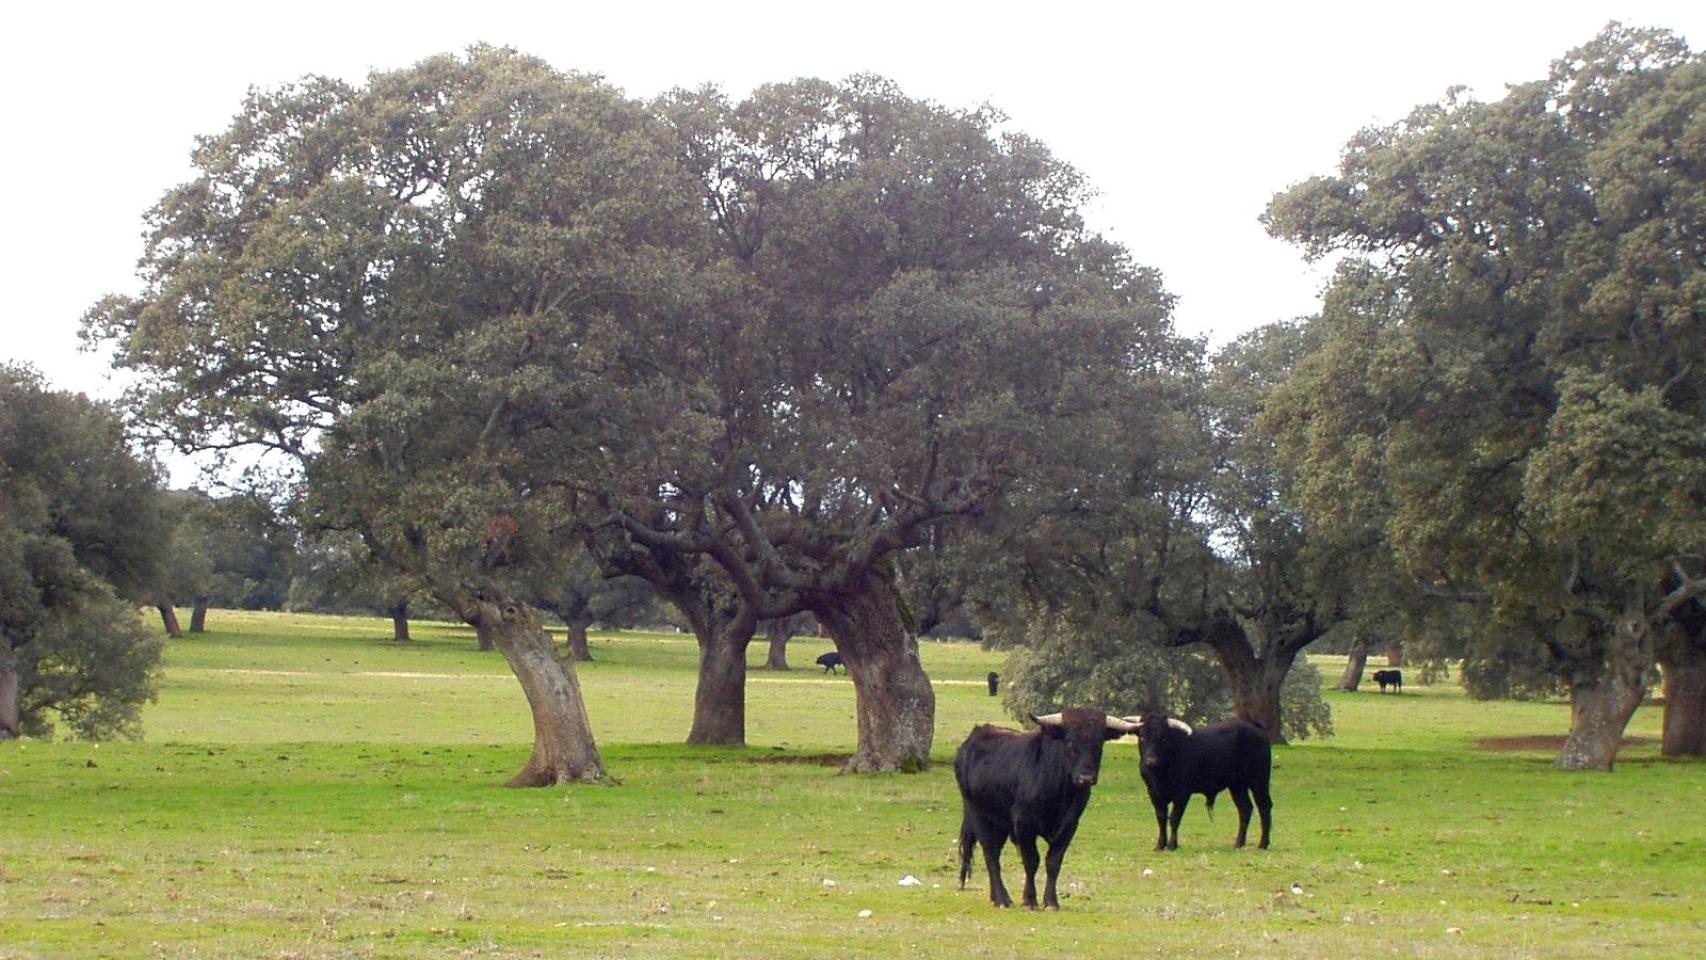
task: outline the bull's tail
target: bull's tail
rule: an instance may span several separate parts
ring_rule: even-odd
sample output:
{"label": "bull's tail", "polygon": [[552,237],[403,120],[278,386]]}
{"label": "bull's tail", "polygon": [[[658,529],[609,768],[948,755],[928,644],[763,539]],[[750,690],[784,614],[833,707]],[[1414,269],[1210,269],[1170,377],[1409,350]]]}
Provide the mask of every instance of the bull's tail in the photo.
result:
{"label": "bull's tail", "polygon": [[971,872],[975,843],[975,836],[970,815],[963,817],[959,837],[959,855],[960,859],[959,888],[963,890]]}

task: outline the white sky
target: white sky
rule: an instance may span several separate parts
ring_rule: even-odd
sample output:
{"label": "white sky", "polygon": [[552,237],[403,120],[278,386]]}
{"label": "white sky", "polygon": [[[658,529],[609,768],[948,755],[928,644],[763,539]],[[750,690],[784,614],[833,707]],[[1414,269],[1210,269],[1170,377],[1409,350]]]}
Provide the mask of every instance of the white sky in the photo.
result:
{"label": "white sky", "polygon": [[1165,276],[1182,330],[1220,342],[1259,324],[1313,312],[1321,280],[1290,247],[1268,238],[1256,220],[1275,191],[1335,166],[1340,146],[1361,126],[1393,121],[1457,83],[1493,99],[1509,84],[1541,78],[1552,60],[1593,37],[1609,20],[1668,28],[1706,45],[1704,0],[1383,3],[1145,4],[862,3],[437,3],[296,2],[285,4],[150,2],[104,5],[67,2],[20,4],[8,12],[0,85],[5,92],[0,182],[6,185],[0,255],[10,306],[0,318],[0,359],[32,362],[55,387],[114,397],[104,358],[80,353],[76,333],[82,312],[106,292],[133,292],[143,213],[167,188],[188,178],[192,139],[224,129],[246,91],[321,72],[359,82],[370,69],[392,69],[476,42],[512,45],[562,68],[599,73],[635,98],[711,81],[738,95],[763,82],[875,72],[895,79],[909,95],[959,108],[989,102],[1084,172],[1099,192],[1090,221]]}

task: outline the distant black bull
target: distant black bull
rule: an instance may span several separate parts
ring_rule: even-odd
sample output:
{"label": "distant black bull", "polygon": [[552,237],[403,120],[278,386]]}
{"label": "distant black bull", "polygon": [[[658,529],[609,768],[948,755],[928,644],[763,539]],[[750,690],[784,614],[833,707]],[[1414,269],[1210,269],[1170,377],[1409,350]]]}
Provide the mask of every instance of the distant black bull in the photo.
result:
{"label": "distant black bull", "polygon": [[1160,831],[1155,850],[1172,850],[1178,848],[1178,829],[1191,795],[1204,794],[1210,811],[1220,790],[1229,791],[1240,816],[1235,846],[1244,847],[1251,813],[1253,793],[1261,821],[1260,849],[1269,847],[1272,803],[1270,794],[1271,748],[1266,733],[1257,725],[1235,720],[1211,724],[1195,729],[1156,710],[1142,717],[1126,718],[1137,721],[1140,756],[1140,771],[1149,793]]}
{"label": "distant black bull", "polygon": [[1398,693],[1402,693],[1403,679],[1401,670],[1393,669],[1386,669],[1373,672],[1373,678],[1379,685],[1381,692],[1385,693],[1390,685]]}
{"label": "distant black bull", "polygon": [[816,658],[816,663],[824,668],[824,673],[831,673],[836,672],[837,667],[845,669],[845,664],[841,655],[837,652],[831,651]]}
{"label": "distant black bull", "polygon": [[994,696],[998,695],[1000,678],[998,673],[992,671],[987,674],[987,682],[988,692],[990,696]]}
{"label": "distant black bull", "polygon": [[990,900],[999,907],[1010,907],[1013,902],[1001,879],[1000,854],[1009,837],[1019,849],[1027,873],[1022,904],[1034,910],[1037,906],[1035,875],[1039,864],[1038,838],[1048,842],[1043,906],[1059,909],[1056,885],[1061,864],[1098,777],[1104,742],[1135,731],[1135,725],[1092,709],[1069,709],[1060,713],[1034,718],[1040,727],[1036,732],[1022,732],[986,725],[975,727],[955,755],[955,773],[964,804],[959,840],[962,890],[971,872],[974,842],[982,848],[990,883]]}

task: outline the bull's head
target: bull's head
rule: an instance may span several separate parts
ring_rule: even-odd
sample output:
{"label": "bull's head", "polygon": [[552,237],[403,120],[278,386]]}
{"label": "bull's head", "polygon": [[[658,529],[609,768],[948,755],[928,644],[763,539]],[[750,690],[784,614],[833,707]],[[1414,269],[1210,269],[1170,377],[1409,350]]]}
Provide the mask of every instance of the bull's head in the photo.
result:
{"label": "bull's head", "polygon": [[1179,741],[1193,733],[1192,728],[1184,721],[1166,716],[1163,711],[1151,710],[1147,715],[1122,718],[1134,726],[1134,732],[1139,736],[1140,766],[1153,769],[1162,767],[1177,748]]}
{"label": "bull's head", "polygon": [[1067,749],[1067,765],[1074,783],[1081,787],[1090,787],[1097,783],[1104,743],[1136,731],[1136,726],[1121,718],[1108,716],[1097,710],[1070,708],[1058,713],[1033,717],[1043,736],[1064,742]]}

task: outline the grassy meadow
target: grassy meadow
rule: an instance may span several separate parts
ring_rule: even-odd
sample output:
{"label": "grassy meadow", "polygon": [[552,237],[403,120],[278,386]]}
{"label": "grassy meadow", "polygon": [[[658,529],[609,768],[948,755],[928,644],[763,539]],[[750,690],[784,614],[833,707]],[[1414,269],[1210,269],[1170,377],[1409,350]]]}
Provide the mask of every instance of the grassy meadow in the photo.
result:
{"label": "grassy meadow", "polygon": [[[387,621],[214,612],[209,633],[169,643],[159,701],[148,709],[141,743],[0,743],[0,958],[709,957],[1177,957],[1672,958],[1706,955],[1706,764],[1657,760],[1658,710],[1643,707],[1629,731],[1637,738],[1612,775],[1558,773],[1544,739],[1566,729],[1562,703],[1470,703],[1454,685],[1408,686],[1402,696],[1329,692],[1338,734],[1276,751],[1274,849],[1232,849],[1237,814],[1224,796],[1212,820],[1198,800],[1186,816],[1177,853],[1153,854],[1154,823],[1129,742],[1109,746],[1102,778],[1063,868],[1061,912],[999,911],[989,905],[981,861],[967,890],[957,890],[954,749],[974,722],[1005,720],[981,678],[1001,660],[970,645],[926,643],[922,655],[938,692],[937,766],[922,775],[839,777],[854,732],[852,684],[810,666],[825,641],[796,640],[788,674],[753,670],[748,689],[748,749],[706,750],[681,746],[690,718],[696,652],[689,636],[629,633],[596,636],[580,676],[607,766],[620,786],[540,790],[504,789],[530,750],[529,712],[500,655],[476,653],[470,630],[417,623],[415,643],[391,643]],[[1017,892],[1023,875],[1010,849],[1007,882]],[[1329,682],[1341,664],[1319,658]]]}

